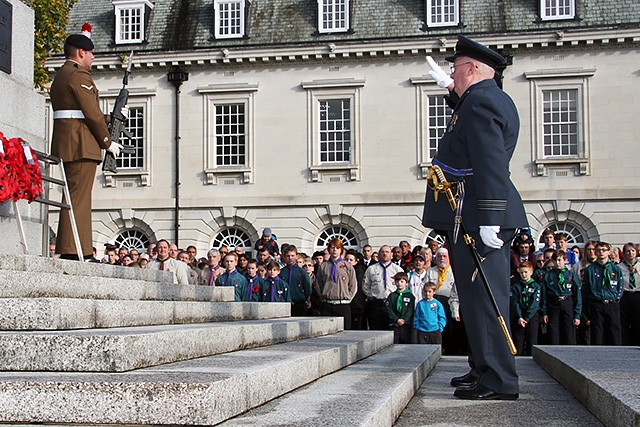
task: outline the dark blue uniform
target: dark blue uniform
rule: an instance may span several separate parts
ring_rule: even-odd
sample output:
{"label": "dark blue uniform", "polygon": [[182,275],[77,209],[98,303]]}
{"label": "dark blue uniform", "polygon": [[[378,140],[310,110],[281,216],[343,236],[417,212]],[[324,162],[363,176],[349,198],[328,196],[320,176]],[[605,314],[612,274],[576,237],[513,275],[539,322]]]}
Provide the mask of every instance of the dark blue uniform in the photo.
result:
{"label": "dark blue uniform", "polygon": [[[434,163],[442,166],[448,181],[464,182],[465,193],[462,210],[462,218],[468,232],[475,240],[479,253],[486,258],[483,267],[503,318],[509,319],[510,263],[510,240],[514,237],[516,228],[528,227],[521,199],[510,179],[509,163],[515,149],[519,128],[519,117],[515,106],[510,97],[499,88],[494,80],[483,80],[470,86],[462,95],[456,105],[446,131],[439,143],[438,150]],[[436,203],[432,189],[428,188],[423,217],[423,226],[446,232],[452,255],[451,260],[460,301],[460,307],[470,346],[475,370],[479,377],[479,384],[498,393],[517,394],[519,389],[514,357],[510,351],[489,298],[477,274],[475,281],[471,281],[476,268],[470,251],[461,236],[453,243],[454,214],[445,196],[441,193]],[[485,247],[479,236],[479,225],[501,226],[500,238],[506,243],[498,251]]]}

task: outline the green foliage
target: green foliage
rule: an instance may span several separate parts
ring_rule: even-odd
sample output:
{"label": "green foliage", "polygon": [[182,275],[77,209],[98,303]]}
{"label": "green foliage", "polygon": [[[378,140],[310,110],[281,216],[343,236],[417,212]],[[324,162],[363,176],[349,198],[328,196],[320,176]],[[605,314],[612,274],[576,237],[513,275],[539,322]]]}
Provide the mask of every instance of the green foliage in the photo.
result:
{"label": "green foliage", "polygon": [[35,10],[35,18],[34,55],[34,83],[36,87],[42,90],[47,90],[50,79],[45,67],[45,62],[51,53],[57,53],[62,51],[63,44],[66,37],[66,27],[69,21],[68,15],[70,10],[77,0],[21,0]]}

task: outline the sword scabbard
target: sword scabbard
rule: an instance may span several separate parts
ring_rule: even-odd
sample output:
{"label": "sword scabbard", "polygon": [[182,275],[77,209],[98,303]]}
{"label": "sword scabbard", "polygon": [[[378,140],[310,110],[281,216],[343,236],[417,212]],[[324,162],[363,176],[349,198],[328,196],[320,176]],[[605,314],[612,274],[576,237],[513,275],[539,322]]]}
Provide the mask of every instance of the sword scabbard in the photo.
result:
{"label": "sword scabbard", "polygon": [[505,337],[510,351],[512,355],[516,355],[517,351],[517,350],[508,329],[503,317],[500,315],[499,317],[498,315],[498,320],[503,331],[503,333]]}

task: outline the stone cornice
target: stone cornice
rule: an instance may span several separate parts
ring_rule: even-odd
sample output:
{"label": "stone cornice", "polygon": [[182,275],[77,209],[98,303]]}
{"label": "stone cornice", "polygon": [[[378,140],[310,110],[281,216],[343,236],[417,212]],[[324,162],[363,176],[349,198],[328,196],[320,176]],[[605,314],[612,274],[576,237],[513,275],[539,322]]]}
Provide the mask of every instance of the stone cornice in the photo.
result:
{"label": "stone cornice", "polygon": [[[133,59],[133,69],[164,70],[172,67],[201,68],[209,68],[213,66],[224,66],[261,64],[306,63],[311,61],[356,60],[392,57],[438,55],[453,51],[457,40],[455,36],[434,38],[409,38],[400,40],[349,42],[334,42],[323,45],[300,45],[296,46],[284,44],[265,47],[221,48],[202,50],[162,52],[137,52]],[[561,48],[598,45],[614,47],[622,44],[640,42],[640,28],[610,28],[601,29],[568,29],[564,31],[545,31],[533,33],[495,35],[486,36],[480,35],[471,36],[479,42],[497,49],[513,52],[522,49],[547,48]],[[95,71],[120,71],[126,66],[117,52],[112,54],[97,54],[92,67]],[[64,58],[57,57],[47,60],[47,67],[50,72],[54,72],[64,64]]]}

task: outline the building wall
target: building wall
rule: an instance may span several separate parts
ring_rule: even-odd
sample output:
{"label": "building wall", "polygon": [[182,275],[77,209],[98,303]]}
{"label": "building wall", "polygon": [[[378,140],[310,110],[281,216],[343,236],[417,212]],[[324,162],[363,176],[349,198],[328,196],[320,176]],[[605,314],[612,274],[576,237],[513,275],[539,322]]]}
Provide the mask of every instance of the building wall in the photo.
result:
{"label": "building wall", "polygon": [[[21,1],[7,0],[12,5],[11,40],[11,74],[0,71],[0,91],[2,98],[0,105],[0,130],[8,139],[19,137],[30,143],[37,150],[43,150],[45,130],[43,118],[45,110],[45,98],[34,89],[33,72],[33,52],[34,48],[33,31],[26,29],[32,29],[34,25],[34,11]],[[36,203],[29,204],[22,200],[17,202],[17,207],[23,222],[27,250],[32,254],[47,253],[43,245],[43,225],[44,212],[43,205]],[[21,241],[15,209],[12,200],[0,204],[0,253],[23,253],[25,249]]]}
{"label": "building wall", "polygon": [[[317,234],[330,225],[343,225],[354,232],[360,245],[396,244],[405,239],[413,245],[424,243],[429,231],[420,225],[426,182],[421,176],[418,109],[418,85],[411,82],[427,76],[428,68],[423,55],[407,54],[353,60],[287,61],[189,68],[189,80],[182,85],[180,96],[180,247],[195,244],[201,254],[210,247],[213,237],[224,227],[240,227],[255,242],[264,226],[272,228],[279,241],[293,243],[306,252],[313,251]],[[601,239],[620,246],[627,241],[640,241],[637,212],[640,208],[640,193],[637,184],[638,167],[637,141],[640,134],[638,92],[638,48],[627,46],[570,47],[565,50],[515,49],[513,65],[505,71],[504,87],[519,108],[521,123],[519,142],[511,163],[512,179],[522,194],[534,236],[556,221],[567,222],[578,227],[587,239]],[[152,239],[174,239],[174,198],[175,88],[167,82],[166,69],[135,68],[129,84],[133,92],[155,93],[148,98],[150,107],[149,152],[149,185],[141,186],[138,177],[116,176],[114,187],[106,187],[104,176],[99,171],[94,188],[94,238],[97,246],[114,237],[123,229],[134,227],[147,231]],[[546,168],[546,176],[538,176],[533,161],[531,98],[531,80],[524,75],[541,70],[565,70],[570,69],[596,70],[587,81],[590,152],[588,173],[581,175],[576,165],[561,165]],[[308,166],[308,92],[301,83],[329,79],[361,79],[359,126],[361,134],[359,175],[351,181],[345,173],[323,175],[322,182],[312,182]],[[205,184],[206,96],[199,92],[207,85],[256,84],[252,119],[254,160],[252,182],[245,185],[237,175],[224,176],[216,185]],[[101,92],[117,92],[121,83],[117,73],[94,70],[94,78]],[[445,94],[431,82],[426,82],[429,91]],[[443,63],[444,53],[434,57]],[[140,98],[133,96],[130,105]]]}

